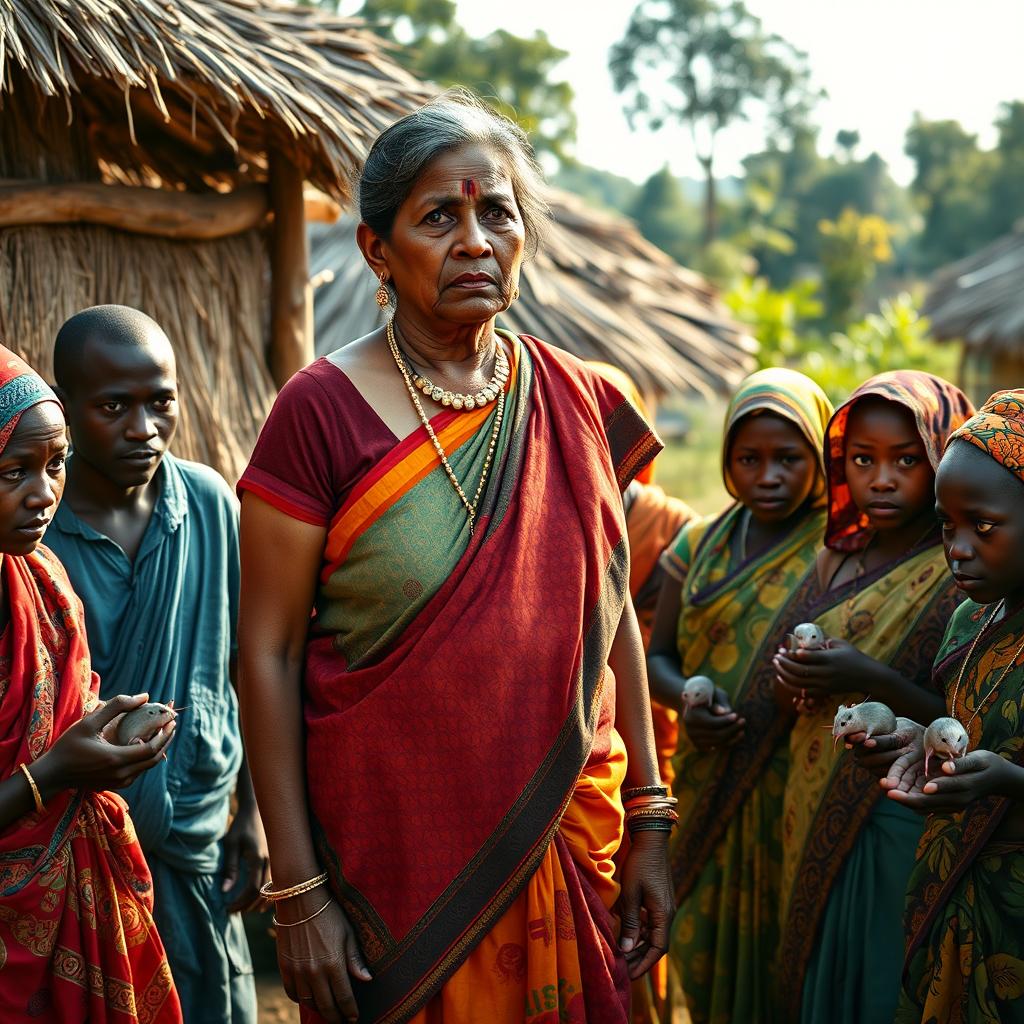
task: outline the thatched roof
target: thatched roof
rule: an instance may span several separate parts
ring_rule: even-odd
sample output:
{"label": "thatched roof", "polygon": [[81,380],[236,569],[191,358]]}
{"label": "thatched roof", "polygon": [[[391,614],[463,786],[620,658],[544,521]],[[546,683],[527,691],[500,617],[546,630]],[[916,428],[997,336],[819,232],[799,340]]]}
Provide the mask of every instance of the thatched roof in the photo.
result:
{"label": "thatched roof", "polygon": [[[728,390],[752,368],[753,340],[728,316],[706,279],[680,266],[641,236],[634,224],[620,216],[593,209],[571,194],[554,190],[549,197],[554,223],[545,231],[542,252],[523,269],[520,298],[501,322],[513,331],[533,334],[587,359],[602,360],[621,367],[649,394],[695,391],[706,394]],[[354,219],[344,216],[336,225],[311,225],[311,271],[314,281],[317,349],[322,355],[368,333],[380,320],[373,293],[376,285],[354,242]]]}
{"label": "thatched roof", "polygon": [[308,180],[340,198],[348,198],[347,177],[380,130],[426,97],[423,86],[384,54],[382,41],[356,21],[268,0],[0,0],[0,118],[37,97],[59,107],[65,124],[87,125],[87,146],[107,177],[122,181],[198,188],[264,179],[268,141],[308,167]]}
{"label": "thatched roof", "polygon": [[933,277],[922,313],[930,319],[934,336],[941,340],[961,340],[969,347],[997,350],[1024,349],[1024,224],[1019,224],[1015,231],[997,240],[971,256],[943,268]]}

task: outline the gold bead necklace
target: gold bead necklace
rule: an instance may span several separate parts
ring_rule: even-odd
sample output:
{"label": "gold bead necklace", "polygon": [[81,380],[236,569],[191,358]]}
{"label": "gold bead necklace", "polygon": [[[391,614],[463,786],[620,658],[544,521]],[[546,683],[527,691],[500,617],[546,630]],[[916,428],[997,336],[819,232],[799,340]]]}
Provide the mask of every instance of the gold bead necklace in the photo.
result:
{"label": "gold bead necklace", "polygon": [[465,394],[441,388],[416,370],[403,353],[403,359],[410,378],[415,386],[426,396],[446,407],[450,407],[458,411],[472,411],[493,402],[503,391],[509,375],[509,364],[500,344],[496,344],[494,371],[488,383],[476,393]]}
{"label": "gold bead necklace", "polygon": [[[392,319],[387,322],[386,331],[389,348],[403,379],[415,410],[428,435],[446,473],[467,512],[471,536],[474,532],[476,513],[492,461],[503,418],[505,402],[505,391],[504,384],[500,387],[489,444],[479,483],[471,503],[468,498],[451,465],[423,408],[395,336],[394,323]],[[498,351],[504,359],[502,348],[498,342]]]}

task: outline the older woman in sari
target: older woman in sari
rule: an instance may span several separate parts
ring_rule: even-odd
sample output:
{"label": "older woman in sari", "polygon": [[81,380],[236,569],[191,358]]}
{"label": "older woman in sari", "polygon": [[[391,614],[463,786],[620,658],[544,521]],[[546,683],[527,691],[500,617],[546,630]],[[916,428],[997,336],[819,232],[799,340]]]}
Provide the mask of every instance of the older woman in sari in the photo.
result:
{"label": "older woman in sari", "polygon": [[802,617],[817,623],[830,639],[827,651],[779,652],[775,661],[782,685],[803,713],[792,730],[783,824],[782,936],[779,957],[780,1006],[785,1020],[847,1022],[890,1021],[897,1000],[902,939],[899,909],[922,826],[914,815],[888,801],[880,801],[877,783],[827,737],[838,706],[868,697],[888,704],[897,715],[928,721],[942,713],[942,702],[930,684],[932,661],[958,597],[944,564],[934,505],[934,472],[947,437],[973,411],[966,397],[950,383],[924,372],[903,371],[879,375],[859,387],[829,423],[826,453],[829,487],[828,527]]}
{"label": "older woman in sari", "polygon": [[686,525],[664,559],[668,573],[659,601],[649,656],[652,691],[658,702],[680,709],[685,677],[708,675],[718,687],[713,710],[688,709],[680,729],[674,790],[679,800],[680,823],[670,849],[679,908],[672,929],[670,960],[677,1007],[682,1000],[678,980],[695,1023],[770,1020],[771,967],[778,934],[774,917],[782,855],[779,828],[791,714],[781,713],[773,699],[771,655],[793,620],[785,611],[815,558],[823,534],[825,486],[821,446],[832,405],[815,382],[791,370],[758,371],[739,386],[727,413],[721,458],[726,486],[736,500],[723,514]]}
{"label": "older woman in sari", "polygon": [[[371,148],[360,184],[359,246],[379,282],[378,302],[395,310],[387,325],[300,372],[280,395],[242,481],[242,596],[240,632],[242,714],[254,781],[270,844],[283,978],[307,1020],[415,1021],[626,1021],[630,978],[642,975],[663,953],[672,906],[664,849],[674,813],[658,778],[640,636],[628,594],[629,562],[621,492],[660,447],[633,404],[581,363],[535,339],[496,331],[494,318],[514,301],[523,254],[541,230],[540,183],[529,145],[514,125],[467,98],[443,97],[391,126]],[[620,872],[613,863],[626,816],[634,840]]]}
{"label": "older woman in sari", "polygon": [[124,787],[160,760],[174,726],[168,725],[145,743],[124,746],[115,742],[119,716],[145,702],[147,696],[117,697],[97,708],[98,679],[91,671],[81,607],[58,560],[39,544],[63,493],[66,428],[61,406],[45,382],[12,352],[0,346],[0,776],[0,1019],[7,1024],[90,1022],[94,1024],[180,1024],[181,1015],[165,954],[153,924],[151,879],[123,801],[105,789]]}
{"label": "older woman in sari", "polygon": [[936,476],[937,508],[947,560],[965,600],[952,617],[936,661],[935,679],[946,699],[946,713],[966,726],[970,753],[925,774],[920,743],[901,756],[883,784],[896,802],[928,816],[909,886],[906,923],[909,941],[898,1023],[922,1022],[992,1024],[1024,1021],[1024,940],[1019,919],[1024,906],[1024,728],[1020,712],[1024,695],[1024,440],[1024,390],[998,392],[952,436]]}

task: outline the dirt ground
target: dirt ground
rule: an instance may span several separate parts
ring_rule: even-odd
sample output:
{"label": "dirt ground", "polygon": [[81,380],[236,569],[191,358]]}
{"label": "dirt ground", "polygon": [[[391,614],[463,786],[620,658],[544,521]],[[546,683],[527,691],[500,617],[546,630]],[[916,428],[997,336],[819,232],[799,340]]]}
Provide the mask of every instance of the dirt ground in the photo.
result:
{"label": "dirt ground", "polygon": [[257,994],[259,1014],[258,1018],[259,1024],[298,1024],[299,1015],[297,1006],[288,999],[281,986],[279,978],[276,974],[261,974],[256,977]]}

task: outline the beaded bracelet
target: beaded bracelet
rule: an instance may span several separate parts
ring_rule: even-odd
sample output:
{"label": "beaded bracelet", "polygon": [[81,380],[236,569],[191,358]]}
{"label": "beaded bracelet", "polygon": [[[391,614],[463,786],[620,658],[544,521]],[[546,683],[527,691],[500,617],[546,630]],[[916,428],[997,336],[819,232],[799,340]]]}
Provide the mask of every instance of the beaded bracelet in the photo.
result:
{"label": "beaded bracelet", "polygon": [[328,879],[328,873],[324,872],[319,875],[293,886],[279,890],[273,890],[273,881],[268,881],[260,890],[260,895],[273,902],[277,902],[303,894],[325,883]]}

